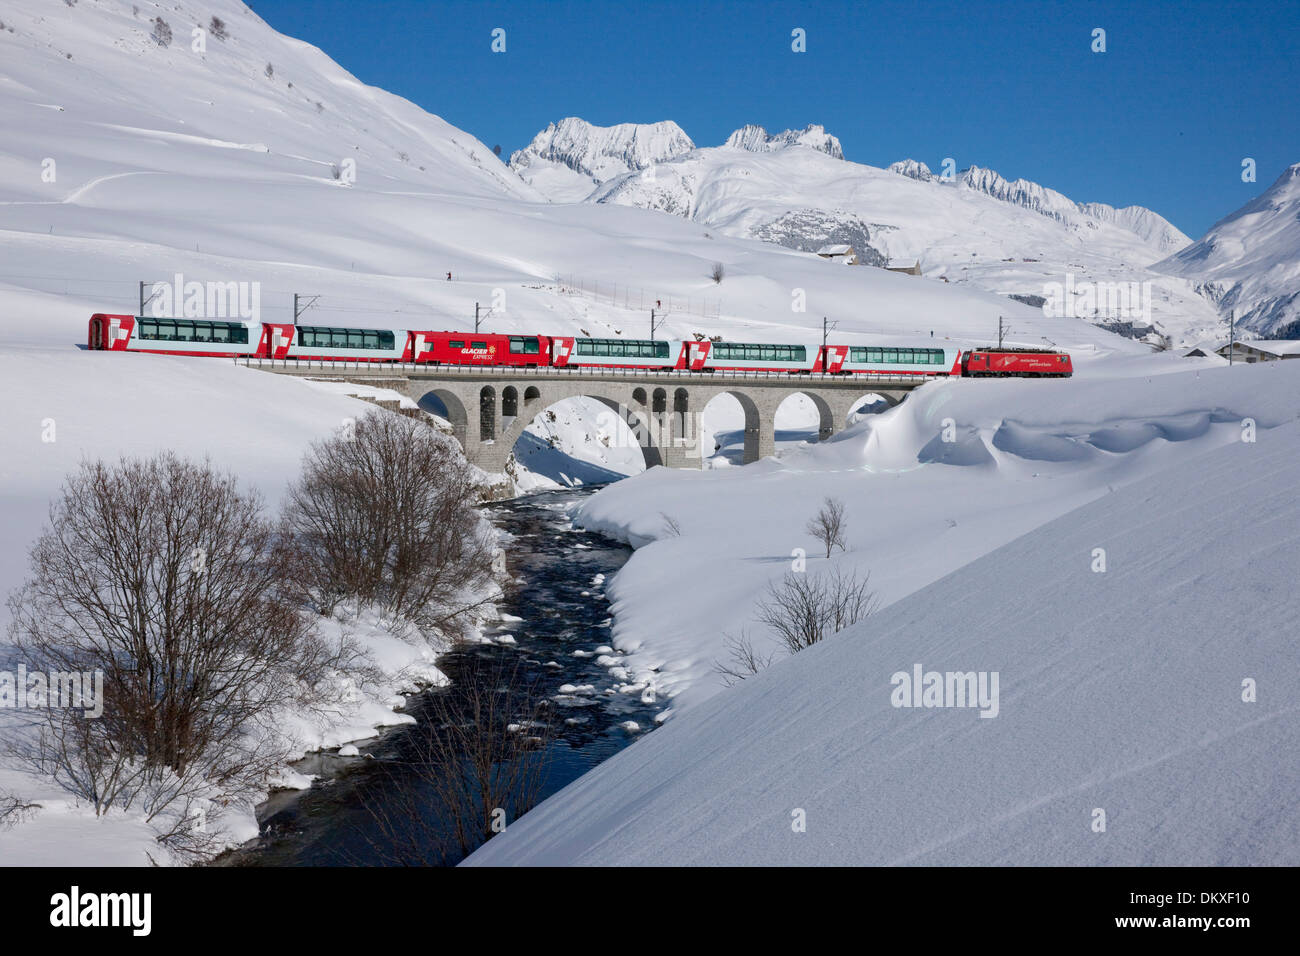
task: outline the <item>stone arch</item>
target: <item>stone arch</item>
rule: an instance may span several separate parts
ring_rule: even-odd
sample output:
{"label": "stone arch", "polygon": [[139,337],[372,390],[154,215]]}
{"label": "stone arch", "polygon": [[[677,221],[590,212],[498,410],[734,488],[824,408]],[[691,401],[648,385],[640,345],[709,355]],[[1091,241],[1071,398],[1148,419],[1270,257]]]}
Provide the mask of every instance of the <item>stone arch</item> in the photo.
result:
{"label": "stone arch", "polygon": [[491,385],[484,385],[479,392],[479,442],[495,441],[496,421],[496,391]]}
{"label": "stone arch", "polygon": [[773,434],[771,416],[764,416],[757,401],[748,393],[735,389],[723,389],[713,392],[705,403],[698,410],[701,416],[710,403],[722,395],[729,395],[738,402],[744,414],[744,444],[743,463],[748,464],[772,454],[774,450]]}
{"label": "stone arch", "polygon": [[661,388],[654,388],[652,395],[652,404],[651,411],[657,413],[667,411],[667,393],[665,389]]}
{"label": "stone arch", "polygon": [[824,441],[843,428],[845,423],[837,420],[837,416],[826,398],[817,392],[809,390],[792,390],[780,396],[773,410],[773,426],[775,430],[775,417],[781,406],[788,400],[797,395],[803,396],[812,402],[818,417],[817,428],[817,442]]}
{"label": "stone arch", "polygon": [[648,401],[646,389],[642,387],[638,387],[633,390],[632,396],[634,403],[643,406],[647,405],[647,401]]}
{"label": "stone arch", "polygon": [[412,396],[422,410],[446,419],[451,423],[455,437],[468,452],[467,436],[468,412],[465,405],[456,393],[445,389],[434,388],[425,391],[417,396]]}
{"label": "stone arch", "polygon": [[588,398],[608,408],[628,426],[639,446],[647,469],[656,465],[666,464],[660,444],[661,434],[644,408],[639,409],[629,404],[626,391],[619,398],[617,385],[598,394],[588,390],[581,391],[564,388],[549,387],[544,394],[540,389],[530,386],[525,392],[525,402],[520,414],[508,423],[504,423],[497,441],[500,452],[500,465],[491,467],[491,462],[484,465],[486,470],[500,470],[527,426],[553,405],[566,398]]}
{"label": "stone arch", "polygon": [[519,408],[517,387],[512,386],[505,386],[502,391],[502,396],[501,415],[503,420],[507,418],[513,418],[517,416]]}

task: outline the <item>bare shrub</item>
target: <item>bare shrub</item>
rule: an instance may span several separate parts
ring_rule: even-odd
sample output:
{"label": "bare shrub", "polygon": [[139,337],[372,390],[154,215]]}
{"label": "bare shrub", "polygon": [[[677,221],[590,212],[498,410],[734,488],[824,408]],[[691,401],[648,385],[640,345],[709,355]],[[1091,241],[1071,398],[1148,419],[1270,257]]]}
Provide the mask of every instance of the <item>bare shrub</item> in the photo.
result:
{"label": "bare shrub", "polygon": [[676,537],[680,536],[682,532],[679,522],[673,517],[665,512],[660,512],[660,516],[664,531],[664,535],[668,537]]}
{"label": "bare shrub", "polygon": [[757,619],[774,633],[778,641],[791,653],[796,653],[868,617],[878,606],[878,600],[869,587],[869,575],[861,576],[837,568],[814,575],[803,573],[787,573],[781,580],[770,585],[766,596],[757,606]]}
{"label": "bare shrub", "polygon": [[225,22],[220,18],[214,15],[210,19],[209,30],[215,38],[222,40],[227,40],[228,35]]}
{"label": "bare shrub", "polygon": [[715,283],[719,285],[725,276],[725,268],[721,262],[714,262],[710,276]]}
{"label": "bare shrub", "polygon": [[476,499],[476,478],[454,441],[416,420],[375,410],[357,420],[350,434],[342,433],[313,445],[306,455],[301,476],[289,491],[285,521],[307,561],[306,579],[318,604],[327,611],[345,597],[373,603],[392,615],[417,623],[423,630],[454,639],[461,636],[475,611],[489,601],[494,547],[490,531],[472,505]]}
{"label": "bare shrub", "polygon": [[776,653],[765,654],[756,649],[752,640],[743,630],[739,636],[725,635],[723,644],[726,655],[725,659],[715,659],[713,669],[721,678],[724,685],[730,687],[756,674],[770,665]]}
{"label": "bare shrub", "polygon": [[159,45],[163,47],[168,47],[172,40],[172,31],[169,24],[160,16],[154,18],[153,23],[152,39]]}
{"label": "bare shrub", "polygon": [[102,717],[87,719],[81,709],[53,708],[41,712],[39,731],[12,742],[20,757],[102,812],[109,807],[140,805],[151,818],[180,798],[214,786],[228,793],[256,790],[286,755],[272,722],[273,709],[306,695],[302,682],[324,656],[292,585],[303,575],[295,556],[264,517],[259,495],[240,491],[233,477],[165,453],[149,460],[125,459],[116,466],[87,462],[68,478],[50,511],[48,528],[30,550],[30,578],[10,599],[12,640],[32,670],[99,672],[103,674]]}
{"label": "bare shrub", "polygon": [[25,820],[31,814],[42,807],[38,804],[26,803],[14,795],[4,791],[0,791],[0,832]]}
{"label": "bare shrub", "polygon": [[274,67],[269,61],[266,65],[264,72],[265,76],[269,79],[273,79],[274,75]]}
{"label": "bare shrub", "polygon": [[403,738],[399,761],[384,762],[377,787],[383,798],[366,801],[366,810],[375,828],[366,841],[383,862],[395,865],[437,865],[457,862],[533,807],[540,798],[550,759],[548,747],[553,738],[551,713],[538,685],[527,678],[517,660],[477,661],[454,675],[454,687],[429,694],[418,724]]}
{"label": "bare shrub", "polygon": [[821,509],[807,524],[805,530],[824,545],[827,559],[831,556],[832,548],[839,547],[841,551],[846,550],[845,534],[846,530],[844,515],[845,506],[843,501],[827,496]]}

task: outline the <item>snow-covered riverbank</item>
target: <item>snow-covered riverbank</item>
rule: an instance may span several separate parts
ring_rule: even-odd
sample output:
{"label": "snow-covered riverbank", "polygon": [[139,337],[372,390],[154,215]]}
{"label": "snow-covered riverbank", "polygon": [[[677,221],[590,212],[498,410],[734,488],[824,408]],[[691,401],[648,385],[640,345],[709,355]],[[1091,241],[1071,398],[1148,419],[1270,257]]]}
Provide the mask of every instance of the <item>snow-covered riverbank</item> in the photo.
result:
{"label": "snow-covered riverbank", "polygon": [[[618,620],[613,638],[636,672],[647,676],[680,707],[699,703],[723,688],[711,665],[723,652],[723,638],[752,624],[755,604],[768,583],[790,570],[797,548],[807,552],[807,569],[814,573],[827,562],[803,527],[827,495],[845,501],[849,550],[831,561],[867,572],[884,605],[895,602],[1015,538],[1081,505],[1223,444],[1240,443],[1246,418],[1263,430],[1300,414],[1300,362],[1229,368],[1166,355],[1085,363],[1076,378],[1060,381],[952,381],[926,386],[894,410],[868,417],[826,444],[800,448],[743,469],[696,472],[660,470],[611,486],[584,504],[577,518],[584,525],[627,541],[639,549],[610,587]],[[669,533],[665,515],[681,528],[680,536]]]}
{"label": "snow-covered riverbank", "polygon": [[[644,667],[659,661],[688,705],[663,728],[568,787],[472,856],[469,864],[917,864],[1296,865],[1300,860],[1300,767],[1293,757],[1300,732],[1300,655],[1295,640],[1300,543],[1300,363],[1077,383],[1047,391],[1032,383],[979,387],[937,409],[974,430],[952,451],[968,464],[916,463],[925,421],[944,389],[831,446],[733,475],[652,476],[602,492],[584,512],[645,542],[658,509],[676,510],[684,535],[645,545],[617,578],[620,636]],[[782,571],[805,514],[824,491],[845,496],[856,550],[836,559],[876,571],[889,606],[864,622],[712,697],[700,671],[723,627],[737,627],[765,577]],[[953,693],[949,672],[992,687],[995,717]],[[939,673],[934,695],[898,696],[915,671]]]}

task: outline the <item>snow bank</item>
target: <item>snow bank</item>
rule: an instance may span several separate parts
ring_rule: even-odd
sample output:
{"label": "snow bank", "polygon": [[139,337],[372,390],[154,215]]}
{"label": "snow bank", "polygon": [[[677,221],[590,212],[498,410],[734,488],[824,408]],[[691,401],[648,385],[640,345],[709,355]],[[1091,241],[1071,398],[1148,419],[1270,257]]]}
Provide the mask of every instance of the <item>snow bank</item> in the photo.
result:
{"label": "snow bank", "polygon": [[[470,857],[469,864],[782,864],[1295,865],[1300,862],[1300,766],[1294,758],[1300,731],[1300,652],[1295,641],[1295,583],[1300,564],[1300,426],[1293,422],[1259,431],[1258,442],[1229,441],[1171,468],[1143,475],[946,576],[844,633],[777,665],[680,716],[552,797]],[[985,720],[973,709],[893,707],[893,676],[919,664],[927,670],[999,674],[999,715]],[[1244,402],[1249,394],[1224,387],[1211,400]],[[1106,571],[1094,572],[1096,548],[1106,551]],[[1245,702],[1247,681],[1257,682],[1257,702]],[[1241,378],[1262,389],[1264,375]]]}
{"label": "snow bank", "polygon": [[[1300,362],[1188,370],[1187,361],[1166,355],[1086,366],[1072,379],[1056,381],[957,380],[926,385],[893,410],[866,417],[827,443],[799,448],[742,469],[695,472],[658,469],[600,491],[577,512],[577,521],[639,548],[608,588],[616,619],[613,643],[628,654],[626,664],[636,680],[650,681],[680,708],[700,701],[722,688],[711,667],[723,651],[724,637],[750,627],[766,584],[787,572],[802,548],[812,573],[827,563],[804,526],[827,495],[845,501],[849,549],[832,560],[867,573],[884,604],[893,602],[1061,514],[1212,447],[1240,442],[1247,417],[1262,431],[1300,413]],[[665,514],[682,528],[679,537],[668,532]]]}

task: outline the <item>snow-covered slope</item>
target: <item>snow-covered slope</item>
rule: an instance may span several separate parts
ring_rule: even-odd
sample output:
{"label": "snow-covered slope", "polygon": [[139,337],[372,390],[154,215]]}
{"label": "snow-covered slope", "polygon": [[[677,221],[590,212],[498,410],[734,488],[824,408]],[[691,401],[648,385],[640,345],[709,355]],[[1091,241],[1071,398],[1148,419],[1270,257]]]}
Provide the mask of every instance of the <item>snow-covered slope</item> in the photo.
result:
{"label": "snow-covered slope", "polygon": [[[1294,639],[1295,580],[1300,568],[1300,430],[1293,405],[1300,369],[1271,369],[1203,371],[1184,408],[1202,408],[1205,426],[1239,430],[1217,402],[1264,409],[1256,443],[1230,440],[1145,475],[1012,541],[837,635],[688,710],[551,798],[478,851],[469,864],[786,864],[1295,865],[1300,862],[1300,765],[1293,757],[1300,726],[1300,652]],[[1033,427],[1007,427],[1006,442],[1037,456],[1043,484],[1053,482],[1057,463],[1077,454],[1130,457],[1201,431],[1194,417],[1166,418],[1174,391],[1153,390],[1153,416],[1050,436]],[[899,677],[915,670],[985,674],[997,716],[982,720],[978,707],[899,707]],[[885,488],[909,478],[858,471],[855,521]],[[882,544],[874,527],[869,535],[875,567],[907,559]],[[751,560],[783,564],[787,549],[776,544]],[[935,497],[935,535],[955,502]],[[1122,388],[1130,402],[1149,390],[1136,378]],[[1154,377],[1152,389],[1198,374]],[[783,512],[769,497],[764,522]]]}
{"label": "snow-covered slope", "polygon": [[578,118],[570,117],[551,124],[537,135],[527,147],[512,154],[509,165],[524,180],[554,201],[573,202],[584,200],[599,184],[623,174],[641,170],[695,149],[693,142],[677,124],[671,121],[643,124],[626,123],[608,127],[598,127]]}
{"label": "snow-covered slope", "polygon": [[1266,335],[1300,319],[1300,163],[1290,166],[1264,193],[1210,228],[1201,239],[1153,267],[1198,283],[1209,298],[1216,302],[1226,318],[1236,308],[1240,325]]}
{"label": "snow-covered slope", "polygon": [[[693,473],[658,471],[609,487],[585,503],[577,520],[640,548],[608,588],[616,615],[613,639],[633,682],[646,682],[678,708],[692,708],[721,689],[712,663],[725,655],[724,637],[756,628],[756,607],[769,583],[788,570],[794,548],[806,550],[811,572],[825,563],[804,527],[827,494],[845,501],[849,551],[835,560],[869,575],[880,600],[891,604],[1008,541],[1113,489],[1241,437],[1244,418],[1269,426],[1296,416],[1300,362],[1223,369],[1214,361],[1164,355],[1081,362],[1074,378],[1057,382],[960,380],[926,385],[895,409],[869,415],[827,443],[789,450],[758,465]],[[665,513],[684,530],[679,537],[665,535]]]}

